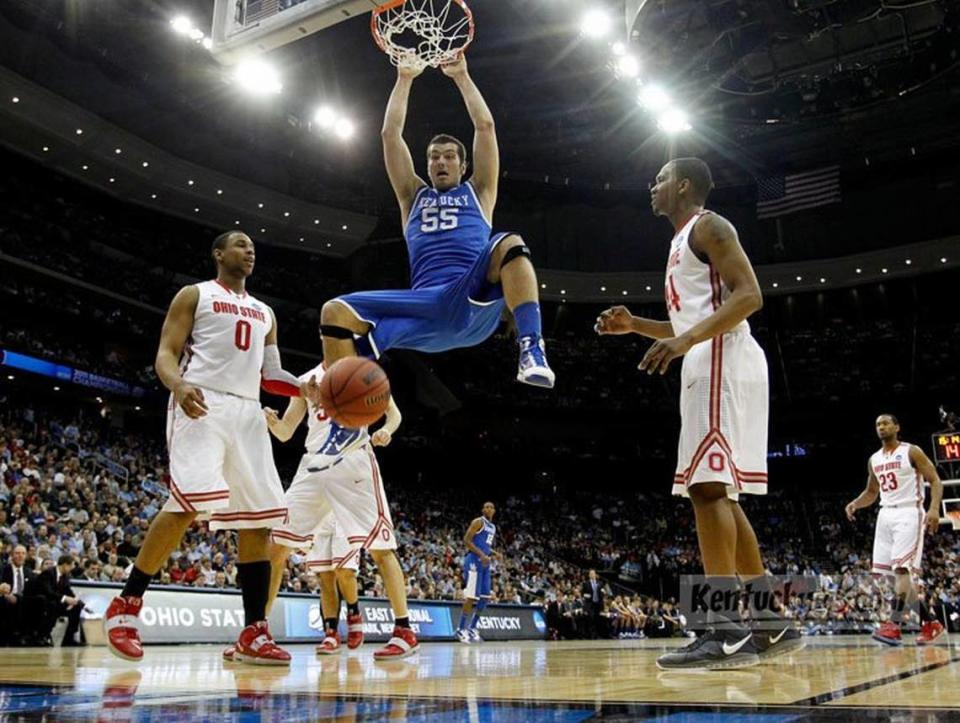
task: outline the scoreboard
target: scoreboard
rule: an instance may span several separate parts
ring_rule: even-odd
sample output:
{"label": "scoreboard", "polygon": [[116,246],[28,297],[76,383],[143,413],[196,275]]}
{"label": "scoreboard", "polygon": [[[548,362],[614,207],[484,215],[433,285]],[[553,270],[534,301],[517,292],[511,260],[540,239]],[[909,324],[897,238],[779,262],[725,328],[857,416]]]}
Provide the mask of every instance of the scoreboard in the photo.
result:
{"label": "scoreboard", "polygon": [[934,453],[934,458],[937,463],[960,463],[960,433],[941,433],[932,435],[932,442]]}

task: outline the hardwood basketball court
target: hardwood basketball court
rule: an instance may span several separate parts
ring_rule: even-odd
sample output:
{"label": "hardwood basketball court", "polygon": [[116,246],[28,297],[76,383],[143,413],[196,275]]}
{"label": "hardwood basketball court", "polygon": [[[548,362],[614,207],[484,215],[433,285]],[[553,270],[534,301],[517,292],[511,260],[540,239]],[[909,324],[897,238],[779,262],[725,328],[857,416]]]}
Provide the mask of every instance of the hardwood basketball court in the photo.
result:
{"label": "hardwood basketball court", "polygon": [[312,645],[290,645],[294,663],[288,669],[225,663],[220,658],[222,646],[150,646],[141,664],[123,662],[101,647],[50,649],[8,649],[0,662],[0,716],[63,719],[201,720],[233,718],[273,720],[548,721],[629,720],[667,717],[693,721],[748,717],[752,720],[851,720],[855,718],[910,720],[960,719],[960,650],[949,642],[922,649],[909,640],[901,648],[882,647],[862,635],[808,639],[807,648],[773,663],[737,671],[684,673],[658,671],[654,659],[664,648],[684,641],[605,641],[486,643],[472,646],[448,643],[424,644],[419,654],[402,662],[373,663],[371,645],[330,658],[317,658]]}

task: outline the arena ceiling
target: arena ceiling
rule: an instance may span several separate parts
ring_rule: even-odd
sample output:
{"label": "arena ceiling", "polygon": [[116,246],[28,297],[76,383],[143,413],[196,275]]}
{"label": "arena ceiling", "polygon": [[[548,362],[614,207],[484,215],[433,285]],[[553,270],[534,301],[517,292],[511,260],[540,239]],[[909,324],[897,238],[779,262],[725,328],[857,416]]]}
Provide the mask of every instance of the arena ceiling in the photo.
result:
{"label": "arena ceiling", "polygon": [[[911,2],[806,0],[680,0],[641,2],[630,23],[629,50],[641,59],[641,76],[665,84],[690,113],[692,131],[668,139],[636,102],[636,85],[615,77],[608,44],[581,36],[578,17],[587,3],[570,0],[473,0],[478,35],[469,56],[472,71],[496,113],[505,172],[514,179],[641,188],[669,153],[703,153],[718,167],[720,184],[743,185],[759,175],[906,153],[910,146],[937,153],[960,146],[956,120],[960,104],[956,70],[959,0],[916,0]],[[307,200],[368,210],[389,201],[377,133],[394,72],[370,39],[365,18],[357,17],[269,54],[284,75],[284,93],[268,100],[251,100],[225,81],[224,70],[203,47],[171,33],[169,21],[177,13],[188,13],[200,28],[209,28],[213,0],[118,3],[113,0],[69,0],[57,4],[10,0],[0,5],[0,64],[178,156]],[[451,83],[434,71],[416,83],[407,134],[415,150],[440,129],[468,136],[468,121]],[[332,103],[355,120],[358,132],[348,144],[318,134],[310,121],[319,102]],[[607,9],[623,18],[623,3],[607,2]]]}

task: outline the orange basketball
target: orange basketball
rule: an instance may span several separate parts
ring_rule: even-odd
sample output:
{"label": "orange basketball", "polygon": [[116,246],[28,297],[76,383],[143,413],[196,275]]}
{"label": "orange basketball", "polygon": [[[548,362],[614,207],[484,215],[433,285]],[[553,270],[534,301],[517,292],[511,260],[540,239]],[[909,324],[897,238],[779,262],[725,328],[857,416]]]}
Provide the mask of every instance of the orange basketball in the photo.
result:
{"label": "orange basketball", "polygon": [[343,427],[357,428],[372,424],[382,417],[388,406],[391,396],[389,380],[383,370],[376,362],[360,357],[346,357],[335,362],[325,373],[320,382],[321,402],[327,415]]}

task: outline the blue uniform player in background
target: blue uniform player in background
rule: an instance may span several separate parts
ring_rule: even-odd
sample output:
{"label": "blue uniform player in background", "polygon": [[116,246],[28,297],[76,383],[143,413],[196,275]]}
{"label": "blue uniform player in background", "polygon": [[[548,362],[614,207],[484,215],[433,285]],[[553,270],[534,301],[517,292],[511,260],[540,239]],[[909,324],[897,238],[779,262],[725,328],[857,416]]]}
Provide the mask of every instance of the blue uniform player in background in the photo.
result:
{"label": "blue uniform player in background", "polygon": [[[351,293],[328,301],[322,308],[321,323],[324,357],[328,365],[344,357],[359,353],[378,357],[391,347],[433,352],[480,344],[496,330],[505,307],[514,315],[519,345],[518,381],[547,388],[554,386],[554,374],[547,362],[542,338],[537,279],[523,238],[513,233],[492,234],[491,222],[497,198],[499,154],[492,114],[468,72],[464,57],[441,70],[457,84],[475,129],[473,149],[474,165],[470,180],[463,180],[467,169],[466,149],[460,141],[449,135],[436,135],[427,146],[429,186],[416,172],[410,151],[402,136],[412,82],[423,70],[401,65],[387,106],[382,131],[386,169],[398,201],[411,264],[411,289]],[[331,465],[362,440],[360,432],[333,424],[328,438],[310,467],[319,470]]]}
{"label": "blue uniform player in background", "polygon": [[457,637],[463,643],[482,642],[477,628],[481,611],[485,608],[491,596],[491,567],[492,559],[495,555],[492,549],[497,527],[491,522],[496,511],[493,502],[486,502],[482,509],[482,515],[472,521],[464,536],[464,542],[468,550],[464,557],[464,603],[458,626]]}

